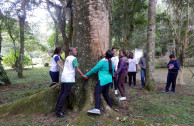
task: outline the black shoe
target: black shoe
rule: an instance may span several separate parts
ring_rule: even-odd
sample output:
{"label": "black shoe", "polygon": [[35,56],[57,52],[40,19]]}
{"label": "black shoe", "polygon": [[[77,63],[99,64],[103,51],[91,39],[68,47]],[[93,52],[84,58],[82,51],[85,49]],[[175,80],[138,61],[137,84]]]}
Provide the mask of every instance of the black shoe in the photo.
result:
{"label": "black shoe", "polygon": [[163,91],[161,92],[163,93],[167,93],[169,91],[165,90]]}
{"label": "black shoe", "polygon": [[62,112],[57,112],[55,113],[57,117],[64,117],[66,115]]}

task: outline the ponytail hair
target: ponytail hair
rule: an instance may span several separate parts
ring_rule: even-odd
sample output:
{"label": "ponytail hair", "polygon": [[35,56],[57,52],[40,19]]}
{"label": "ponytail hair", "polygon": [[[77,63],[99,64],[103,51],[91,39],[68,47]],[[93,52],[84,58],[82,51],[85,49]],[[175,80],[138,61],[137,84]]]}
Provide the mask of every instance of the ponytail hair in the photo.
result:
{"label": "ponytail hair", "polygon": [[105,59],[106,57],[108,59],[109,67],[109,72],[112,76],[113,71],[112,67],[112,63],[111,59],[113,55],[111,51],[109,50],[107,50],[106,53]]}
{"label": "ponytail hair", "polygon": [[59,54],[62,49],[60,48],[62,47],[57,47],[56,49],[55,47],[54,54],[53,53],[52,58],[55,54]]}

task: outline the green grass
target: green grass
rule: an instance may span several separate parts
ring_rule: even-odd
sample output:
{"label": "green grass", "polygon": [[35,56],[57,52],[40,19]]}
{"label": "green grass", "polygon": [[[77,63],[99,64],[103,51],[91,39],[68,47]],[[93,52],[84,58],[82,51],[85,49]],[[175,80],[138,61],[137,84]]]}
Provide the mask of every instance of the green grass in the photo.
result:
{"label": "green grass", "polygon": [[[169,124],[174,124],[192,126],[194,123],[194,79],[190,81],[191,75],[189,71],[185,70],[184,74],[184,78],[186,82],[191,82],[186,85],[177,85],[176,89],[176,93],[174,94],[161,93],[165,86],[166,74],[167,73],[166,69],[155,69],[156,84],[157,90],[153,93],[143,90],[139,88],[130,88],[126,84],[126,91],[127,101],[122,101],[119,108],[115,106],[113,107],[118,109],[120,114],[121,114],[125,117],[134,118],[144,120],[150,123],[158,123],[166,125]],[[28,69],[24,70],[24,78],[19,79],[16,72],[11,70],[7,70],[7,73],[13,85],[0,87],[0,98],[1,102],[0,104],[7,103],[11,102],[24,97],[28,96],[37,92],[37,89],[41,91],[44,88],[50,86],[51,80],[49,74],[49,68],[42,67],[44,68],[40,68]],[[0,125],[17,125],[26,126],[33,125],[37,126],[42,125],[66,125],[70,122],[75,118],[73,115],[76,114],[72,112],[67,118],[60,119],[55,117],[53,113],[48,114],[44,115],[34,114],[26,116],[20,115],[13,115],[10,117],[5,119],[0,116]],[[125,125],[130,122],[127,118],[124,122],[119,121],[114,125]],[[101,122],[95,122],[95,126],[103,123]],[[140,86],[140,82],[138,80],[138,87]],[[191,68],[193,72],[194,68]]]}

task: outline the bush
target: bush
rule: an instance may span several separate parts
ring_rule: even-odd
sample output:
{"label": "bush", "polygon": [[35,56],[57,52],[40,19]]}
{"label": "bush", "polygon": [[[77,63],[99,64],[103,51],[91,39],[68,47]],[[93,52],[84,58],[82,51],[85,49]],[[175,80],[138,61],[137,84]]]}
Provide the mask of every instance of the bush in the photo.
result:
{"label": "bush", "polygon": [[[3,60],[3,64],[6,66],[9,66],[13,68],[15,67],[16,58],[17,57],[19,57],[19,53],[16,53],[16,57],[14,55],[14,51],[11,51],[10,54],[6,55]],[[28,66],[32,64],[32,62],[30,58],[28,56],[24,55],[23,58],[23,66]]]}
{"label": "bush", "polygon": [[166,68],[169,61],[169,54],[168,53],[164,56],[160,57],[156,59],[155,60],[155,68]]}

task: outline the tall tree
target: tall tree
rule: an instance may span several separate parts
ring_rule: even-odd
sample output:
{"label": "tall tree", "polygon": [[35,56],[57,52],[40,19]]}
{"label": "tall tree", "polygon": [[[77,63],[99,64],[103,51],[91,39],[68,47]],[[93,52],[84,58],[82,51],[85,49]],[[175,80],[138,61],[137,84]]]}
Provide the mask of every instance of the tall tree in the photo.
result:
{"label": "tall tree", "polygon": [[5,26],[5,18],[6,18],[3,14],[1,8],[0,11],[0,85],[7,85],[11,84],[11,83],[3,67],[1,63],[2,59],[1,53],[2,43],[2,35],[3,29]]}
{"label": "tall tree", "polygon": [[132,35],[135,30],[135,26],[139,25],[146,24],[144,20],[145,16],[144,12],[147,8],[146,0],[136,1],[138,0],[114,0],[113,2],[112,9],[113,7],[111,14],[112,12],[112,40],[115,41],[113,44],[117,45],[121,48],[125,50],[130,49],[133,44],[132,43]]}
{"label": "tall tree", "polygon": [[22,77],[23,75],[23,63],[24,47],[24,40],[25,42],[24,37],[25,22],[26,16],[26,10],[27,0],[22,0],[21,3],[21,7],[19,11],[18,10],[18,15],[20,30],[20,51],[19,55],[18,70],[18,77]]}
{"label": "tall tree", "polygon": [[[69,52],[68,51],[69,45],[73,45],[72,38],[73,26],[72,28],[73,20],[73,15],[72,0],[59,0],[60,4],[56,4],[56,3],[50,0],[47,0],[47,9],[49,12],[53,20],[55,25],[56,39],[56,46],[62,46],[64,50],[66,55],[64,56],[67,56]],[[61,44],[58,42],[59,30],[62,35],[62,42]],[[54,13],[50,10],[50,6],[54,8],[55,12]],[[66,24],[68,20],[68,27]]]}
{"label": "tall tree", "polygon": [[[91,68],[95,66],[97,62],[101,59],[101,57],[109,47],[109,11],[108,7],[111,1],[107,0],[94,0],[96,1],[90,0],[74,0],[74,9],[75,7],[74,14],[74,25],[73,37],[73,41],[75,41],[75,46],[78,47],[78,60],[80,69],[85,73],[89,71]],[[92,109],[94,104],[94,91],[95,85],[97,82],[97,75],[94,76],[92,76],[89,80],[85,81],[84,81],[79,77],[77,82],[76,83],[73,87],[73,93],[70,97],[71,101],[71,105],[73,105],[74,109],[76,109],[83,108],[81,113],[85,115],[83,120],[83,117],[79,116],[78,117],[75,122],[75,125],[83,125],[86,118],[91,118],[86,114],[88,109]],[[104,108],[106,113],[112,112],[108,105],[104,104]]]}
{"label": "tall tree", "polygon": [[[189,3],[192,1],[187,0],[187,2],[182,0],[172,0],[169,2],[168,0],[167,3],[169,6],[167,12],[172,11],[173,14],[174,12],[174,16],[169,16],[167,17],[171,27],[174,33],[174,37],[176,44],[176,56],[180,64],[180,68],[179,73],[177,78],[178,78],[177,84],[184,84],[183,78],[183,74],[185,62],[187,50],[189,42],[188,39],[189,27]],[[184,17],[186,18],[183,18]]]}
{"label": "tall tree", "polygon": [[148,19],[147,36],[147,48],[146,65],[147,65],[146,70],[146,89],[150,90],[154,90],[155,89],[154,74],[154,66],[155,50],[155,34],[156,24],[155,22],[156,18],[155,20],[156,10],[156,5],[157,1],[155,0],[149,0],[148,15]]}

